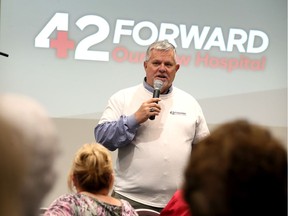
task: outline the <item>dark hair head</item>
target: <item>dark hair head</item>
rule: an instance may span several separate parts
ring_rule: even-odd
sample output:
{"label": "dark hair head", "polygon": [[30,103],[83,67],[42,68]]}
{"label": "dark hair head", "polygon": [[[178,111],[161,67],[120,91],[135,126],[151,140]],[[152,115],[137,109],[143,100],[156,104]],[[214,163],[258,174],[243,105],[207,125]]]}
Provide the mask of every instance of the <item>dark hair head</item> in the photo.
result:
{"label": "dark hair head", "polygon": [[238,120],[221,125],[206,138],[194,146],[191,157],[185,172],[184,194],[194,216],[215,216],[270,215],[286,215],[287,187],[287,159],[286,150],[282,144],[276,139],[271,134],[267,129],[252,124],[245,120]]}

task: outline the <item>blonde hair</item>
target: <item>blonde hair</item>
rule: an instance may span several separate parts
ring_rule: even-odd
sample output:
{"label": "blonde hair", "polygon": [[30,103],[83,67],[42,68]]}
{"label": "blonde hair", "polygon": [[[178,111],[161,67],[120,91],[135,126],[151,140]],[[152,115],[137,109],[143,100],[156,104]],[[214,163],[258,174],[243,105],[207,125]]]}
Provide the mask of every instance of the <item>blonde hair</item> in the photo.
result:
{"label": "blonde hair", "polygon": [[92,143],[88,144],[84,144],[76,153],[70,172],[68,179],[68,186],[71,191],[75,184],[76,188],[90,192],[96,192],[102,189],[109,189],[111,185],[111,179],[113,172],[112,161],[110,152],[104,147],[100,144],[96,143]]}

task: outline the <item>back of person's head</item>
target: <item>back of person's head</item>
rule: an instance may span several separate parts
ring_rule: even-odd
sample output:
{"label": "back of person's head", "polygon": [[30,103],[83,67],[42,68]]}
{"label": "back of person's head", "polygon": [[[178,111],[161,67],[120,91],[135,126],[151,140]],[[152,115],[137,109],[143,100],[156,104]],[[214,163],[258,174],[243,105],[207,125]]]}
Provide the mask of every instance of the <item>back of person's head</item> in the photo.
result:
{"label": "back of person's head", "polygon": [[185,172],[184,190],[185,198],[189,205],[193,216],[222,216],[265,215],[286,216],[287,198],[287,155],[286,148],[266,129],[243,120],[236,120],[223,124],[213,131],[210,135],[193,147],[193,151]]}
{"label": "back of person's head", "polygon": [[105,189],[109,190],[112,185],[113,177],[113,172],[112,159],[109,151],[105,147],[100,144],[96,143],[89,144],[84,144],[76,153],[68,179],[68,187],[72,190],[74,185],[77,190],[91,192],[93,193]]}
{"label": "back of person's head", "polygon": [[[10,209],[10,213],[5,215],[12,215],[31,216],[38,215],[40,206],[43,199],[54,183],[55,175],[53,164],[55,157],[58,153],[58,137],[53,123],[44,109],[38,102],[26,96],[13,94],[2,94],[0,97],[0,148],[5,157],[1,156],[2,160],[1,165],[1,176],[5,179],[0,181],[1,193],[0,205],[3,205],[2,201],[8,202],[11,200],[10,204],[15,206]],[[2,189],[7,191],[11,189],[11,193],[4,197],[6,193],[2,193]],[[0,206],[1,211],[9,211],[8,207]],[[18,213],[11,213],[14,207]],[[2,183],[7,180],[5,184]]]}

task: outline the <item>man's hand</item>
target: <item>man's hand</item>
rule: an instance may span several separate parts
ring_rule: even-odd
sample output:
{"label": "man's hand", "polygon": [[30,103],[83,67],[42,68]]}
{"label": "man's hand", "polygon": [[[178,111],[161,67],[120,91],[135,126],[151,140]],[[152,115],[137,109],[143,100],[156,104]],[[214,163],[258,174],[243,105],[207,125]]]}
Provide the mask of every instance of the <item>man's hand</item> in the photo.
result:
{"label": "man's hand", "polygon": [[160,114],[161,108],[159,104],[157,104],[157,103],[162,100],[159,98],[152,98],[148,100],[144,102],[143,102],[139,108],[134,114],[136,121],[140,124],[148,120],[150,116],[156,116]]}

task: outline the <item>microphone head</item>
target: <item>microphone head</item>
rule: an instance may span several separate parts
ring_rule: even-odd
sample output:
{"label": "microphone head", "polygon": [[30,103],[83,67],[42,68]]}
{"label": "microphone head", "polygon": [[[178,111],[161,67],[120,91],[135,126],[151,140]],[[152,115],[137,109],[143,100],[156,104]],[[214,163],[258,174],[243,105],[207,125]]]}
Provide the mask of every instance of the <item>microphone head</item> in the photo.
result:
{"label": "microphone head", "polygon": [[156,79],[154,81],[154,89],[156,89],[161,90],[161,89],[163,85],[163,81]]}

